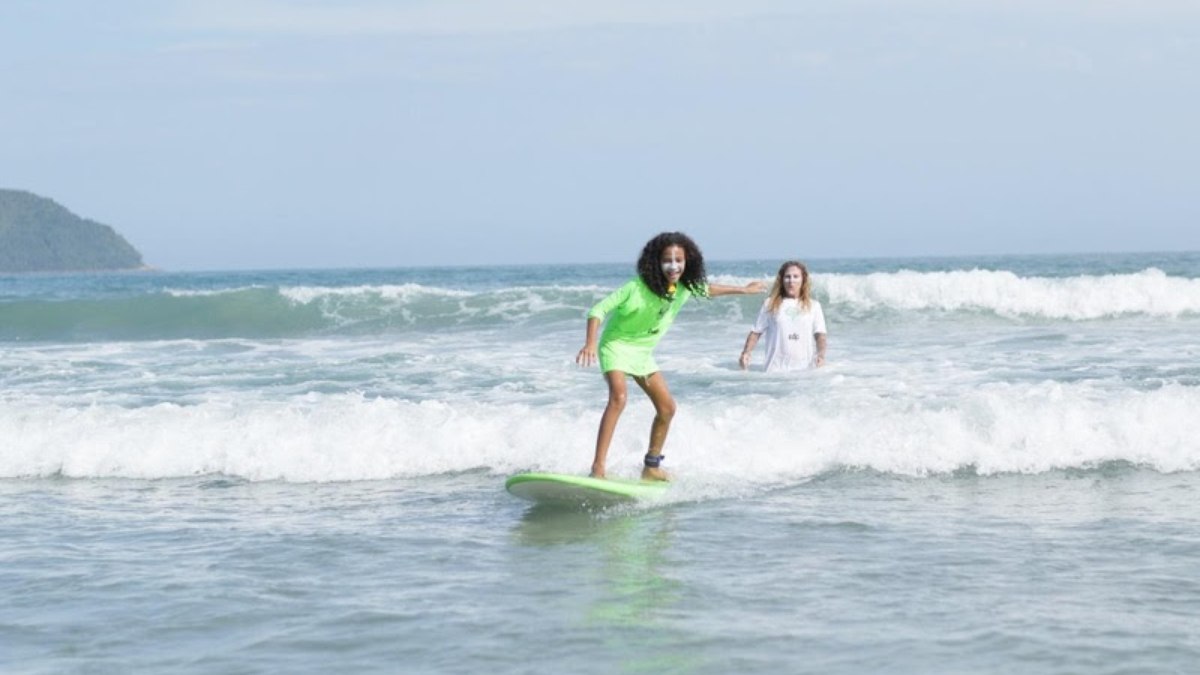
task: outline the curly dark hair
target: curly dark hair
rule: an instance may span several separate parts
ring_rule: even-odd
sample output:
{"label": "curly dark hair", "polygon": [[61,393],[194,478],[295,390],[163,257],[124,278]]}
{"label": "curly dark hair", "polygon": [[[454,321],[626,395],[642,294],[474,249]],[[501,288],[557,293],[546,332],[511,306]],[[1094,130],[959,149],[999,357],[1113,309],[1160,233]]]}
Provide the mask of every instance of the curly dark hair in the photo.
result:
{"label": "curly dark hair", "polygon": [[654,237],[645,244],[637,263],[638,274],[645,284],[658,296],[669,299],[671,296],[667,289],[668,283],[661,267],[662,252],[669,246],[679,246],[685,252],[685,267],[679,283],[694,294],[702,296],[706,293],[707,280],[703,255],[699,248],[691,238],[680,232],[664,232]]}

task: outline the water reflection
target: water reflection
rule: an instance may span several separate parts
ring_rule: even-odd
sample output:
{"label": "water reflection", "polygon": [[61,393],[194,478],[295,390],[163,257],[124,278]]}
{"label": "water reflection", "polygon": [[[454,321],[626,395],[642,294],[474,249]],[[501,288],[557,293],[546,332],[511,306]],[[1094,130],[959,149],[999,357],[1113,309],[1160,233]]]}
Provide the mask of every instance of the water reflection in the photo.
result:
{"label": "water reflection", "polygon": [[571,553],[572,569],[579,570],[568,580],[573,589],[567,592],[582,594],[585,598],[580,616],[561,618],[592,634],[617,658],[620,672],[690,673],[702,667],[700,656],[681,650],[687,636],[670,621],[686,591],[684,583],[672,575],[671,555],[675,526],[675,514],[670,508],[649,510],[630,507],[596,510],[535,506],[528,509],[513,530],[514,539],[522,546],[551,553],[556,561],[560,553]]}

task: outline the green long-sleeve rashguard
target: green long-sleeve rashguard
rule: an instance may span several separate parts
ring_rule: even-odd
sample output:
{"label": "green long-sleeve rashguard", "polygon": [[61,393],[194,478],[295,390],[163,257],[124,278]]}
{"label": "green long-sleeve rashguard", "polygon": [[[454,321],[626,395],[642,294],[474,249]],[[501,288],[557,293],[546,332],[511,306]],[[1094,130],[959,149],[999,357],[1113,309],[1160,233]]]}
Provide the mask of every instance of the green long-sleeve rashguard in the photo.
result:
{"label": "green long-sleeve rashguard", "polygon": [[658,371],[653,355],[653,349],[672,324],[677,314],[693,293],[681,284],[670,299],[656,295],[640,277],[635,277],[592,307],[587,317],[606,321],[597,349],[602,372],[617,370],[635,376],[646,376]]}

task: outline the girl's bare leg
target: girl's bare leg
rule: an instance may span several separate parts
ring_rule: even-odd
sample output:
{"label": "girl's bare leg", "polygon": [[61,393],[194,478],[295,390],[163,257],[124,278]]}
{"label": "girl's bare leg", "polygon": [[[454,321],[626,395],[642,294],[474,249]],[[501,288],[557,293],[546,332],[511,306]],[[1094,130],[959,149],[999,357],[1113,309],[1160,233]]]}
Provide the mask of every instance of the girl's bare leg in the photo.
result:
{"label": "girl's bare leg", "polygon": [[591,471],[591,477],[602,478],[606,477],[606,456],[619,418],[626,404],[627,398],[626,376],[624,372],[614,370],[604,373],[609,392],[608,401],[600,422],[596,443],[595,454]]}
{"label": "girl's bare leg", "polygon": [[[653,457],[661,455],[671,422],[676,412],[676,404],[661,373],[655,372],[648,376],[634,378],[637,383],[650,398],[655,408],[656,414],[651,427],[648,450],[647,454]],[[642,478],[646,480],[667,480],[668,476],[662,468],[645,466],[642,472]]]}

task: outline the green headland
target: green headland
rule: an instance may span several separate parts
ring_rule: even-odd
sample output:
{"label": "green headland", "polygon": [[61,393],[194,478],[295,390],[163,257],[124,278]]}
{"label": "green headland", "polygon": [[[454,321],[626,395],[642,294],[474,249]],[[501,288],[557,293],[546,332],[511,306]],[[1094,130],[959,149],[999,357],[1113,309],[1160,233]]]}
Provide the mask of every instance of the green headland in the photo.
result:
{"label": "green headland", "polygon": [[25,191],[0,189],[0,273],[124,270],[145,268],[142,255],[110,226],[79,217],[52,200]]}

